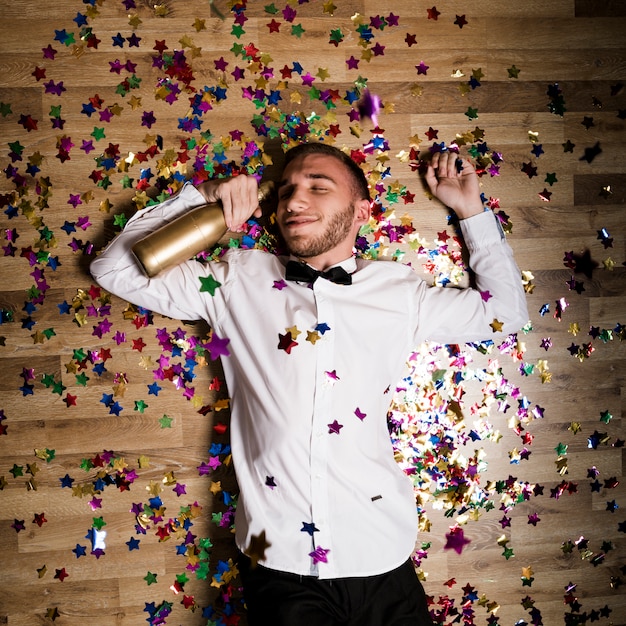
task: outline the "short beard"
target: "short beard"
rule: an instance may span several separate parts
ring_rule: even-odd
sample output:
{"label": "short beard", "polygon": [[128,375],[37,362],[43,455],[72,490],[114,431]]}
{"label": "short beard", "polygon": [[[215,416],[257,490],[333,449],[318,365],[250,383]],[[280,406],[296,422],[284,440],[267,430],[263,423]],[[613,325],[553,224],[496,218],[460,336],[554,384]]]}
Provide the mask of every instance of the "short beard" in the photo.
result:
{"label": "short beard", "polygon": [[315,257],[323,254],[334,248],[344,241],[350,233],[352,227],[354,216],[355,207],[352,203],[338,213],[333,216],[327,224],[325,231],[321,234],[314,238],[304,238],[300,242],[297,237],[288,242],[285,240],[288,249],[291,254],[297,257],[304,259]]}

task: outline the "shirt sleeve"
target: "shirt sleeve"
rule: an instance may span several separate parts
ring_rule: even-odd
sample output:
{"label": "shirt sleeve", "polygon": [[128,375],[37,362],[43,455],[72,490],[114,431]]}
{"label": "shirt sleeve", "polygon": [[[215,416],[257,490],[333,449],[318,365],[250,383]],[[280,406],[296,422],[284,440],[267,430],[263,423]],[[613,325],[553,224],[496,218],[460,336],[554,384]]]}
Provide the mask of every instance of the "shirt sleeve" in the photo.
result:
{"label": "shirt sleeve", "polygon": [[[133,245],[142,238],[192,209],[205,203],[204,197],[188,182],[179,194],[160,204],[135,214],[127,223],[124,229],[91,263],[90,270],[95,281],[109,292],[134,304],[176,319],[185,320],[195,320],[208,317],[207,300],[201,293],[199,277],[210,273],[200,263],[192,260],[166,270],[151,278],[145,275],[132,251]],[[219,266],[217,273],[228,271],[227,264],[217,263],[212,265]],[[224,282],[225,276],[214,278],[219,282]]]}
{"label": "shirt sleeve", "polygon": [[517,331],[528,322],[527,302],[521,279],[521,275],[497,218],[490,210],[461,221],[460,226],[469,255],[469,265],[473,273],[473,287],[466,289],[451,287],[419,287],[416,296],[418,300],[416,341],[420,342],[426,340],[442,343],[461,343],[479,341],[503,336]]}

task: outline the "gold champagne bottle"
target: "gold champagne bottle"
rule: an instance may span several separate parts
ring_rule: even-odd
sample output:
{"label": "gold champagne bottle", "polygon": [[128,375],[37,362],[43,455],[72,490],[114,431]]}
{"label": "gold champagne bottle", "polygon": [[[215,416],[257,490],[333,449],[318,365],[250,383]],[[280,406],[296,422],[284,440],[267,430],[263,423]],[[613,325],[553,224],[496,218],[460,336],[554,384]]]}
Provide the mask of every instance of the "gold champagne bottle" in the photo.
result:
{"label": "gold champagne bottle", "polygon": [[[221,203],[217,202],[200,206],[170,222],[137,242],[132,248],[133,252],[146,275],[151,277],[168,268],[183,262],[212,246],[227,232],[227,227],[225,222]],[[259,202],[263,201],[271,194],[273,187],[273,181],[266,181],[259,186],[258,195]]]}

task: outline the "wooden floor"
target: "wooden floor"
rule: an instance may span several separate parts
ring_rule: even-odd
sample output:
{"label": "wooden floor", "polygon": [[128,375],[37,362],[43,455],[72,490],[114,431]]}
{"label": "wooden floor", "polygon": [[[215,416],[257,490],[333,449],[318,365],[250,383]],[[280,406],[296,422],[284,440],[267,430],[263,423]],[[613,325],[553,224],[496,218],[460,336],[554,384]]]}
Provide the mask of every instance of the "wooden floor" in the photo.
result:
{"label": "wooden floor", "polygon": [[[246,624],[230,532],[237,491],[228,446],[228,393],[219,368],[202,347],[209,329],[139,311],[96,287],[87,272],[88,262],[136,210],[166,190],[175,190],[195,166],[219,173],[230,160],[254,170],[270,162],[279,134],[322,136],[363,156],[382,203],[370,227],[368,255],[410,263],[431,280],[463,280],[454,262],[458,251],[444,208],[429,200],[415,170],[431,150],[455,141],[483,167],[483,192],[505,223],[527,286],[531,321],[515,343],[420,352],[393,409],[398,460],[414,472],[423,528],[416,560],[438,624],[626,624],[626,487],[624,480],[626,325],[626,4],[617,0],[484,1],[352,0],[265,3],[187,0],[60,0],[50,3],[2,2],[0,73],[1,254],[0,267],[0,624],[20,625]],[[382,100],[377,129],[354,113],[366,87]]]}

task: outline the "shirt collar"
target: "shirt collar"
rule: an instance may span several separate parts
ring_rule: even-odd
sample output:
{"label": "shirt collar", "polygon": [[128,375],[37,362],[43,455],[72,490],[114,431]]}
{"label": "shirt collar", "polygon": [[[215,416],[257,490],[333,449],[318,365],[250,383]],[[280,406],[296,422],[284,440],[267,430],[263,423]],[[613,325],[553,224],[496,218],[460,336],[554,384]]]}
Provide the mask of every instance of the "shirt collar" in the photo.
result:
{"label": "shirt collar", "polygon": [[[356,258],[352,256],[348,258],[325,269],[328,270],[332,267],[341,267],[350,274],[356,273],[357,267]],[[294,255],[287,256],[282,258],[283,265],[286,265],[287,261],[292,260],[300,262],[306,262]]]}

